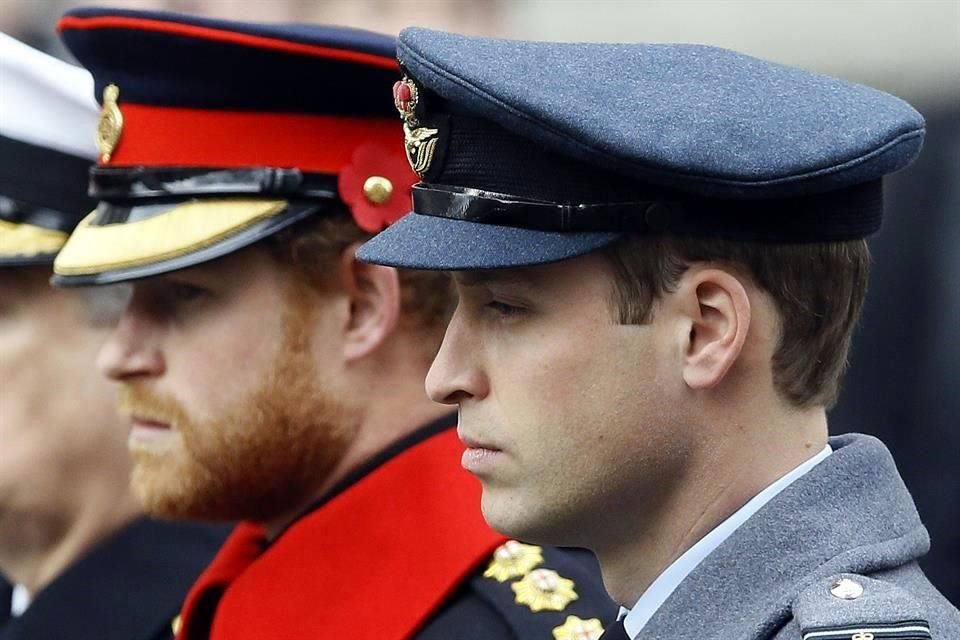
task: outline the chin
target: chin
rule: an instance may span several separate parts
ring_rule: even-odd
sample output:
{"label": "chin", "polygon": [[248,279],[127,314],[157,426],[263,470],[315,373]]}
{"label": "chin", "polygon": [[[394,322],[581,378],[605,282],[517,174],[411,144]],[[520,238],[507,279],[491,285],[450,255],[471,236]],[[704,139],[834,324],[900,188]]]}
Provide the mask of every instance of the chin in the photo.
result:
{"label": "chin", "polygon": [[523,541],[542,545],[583,547],[587,545],[589,517],[583,514],[565,511],[554,508],[544,499],[522,498],[515,493],[508,494],[503,491],[489,491],[485,486],[481,503],[483,516],[490,527],[503,535]]}
{"label": "chin", "polygon": [[496,531],[510,538],[541,544],[553,544],[548,540],[549,536],[544,530],[543,523],[538,521],[537,510],[526,505],[522,501],[516,500],[514,496],[505,496],[502,491],[496,492],[484,488],[481,504],[483,516],[489,526]]}
{"label": "chin", "polygon": [[223,494],[223,487],[207,478],[200,478],[173,465],[162,467],[148,463],[140,463],[135,466],[131,479],[131,491],[148,515],[155,518],[169,520],[188,520],[229,521],[245,519],[246,514],[237,512]]}

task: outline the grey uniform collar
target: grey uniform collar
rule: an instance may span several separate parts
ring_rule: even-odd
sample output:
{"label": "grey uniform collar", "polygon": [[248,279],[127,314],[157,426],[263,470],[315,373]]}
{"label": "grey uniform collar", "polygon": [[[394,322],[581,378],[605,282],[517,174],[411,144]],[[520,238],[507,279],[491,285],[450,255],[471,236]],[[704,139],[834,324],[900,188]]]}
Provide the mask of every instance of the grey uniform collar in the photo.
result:
{"label": "grey uniform collar", "polygon": [[710,555],[678,587],[654,615],[638,638],[771,638],[792,616],[793,602],[804,588],[814,581],[842,573],[868,573],[901,566],[920,557],[929,550],[929,537],[888,451],[878,440],[869,436],[850,434],[829,439],[834,453],[768,503]]}

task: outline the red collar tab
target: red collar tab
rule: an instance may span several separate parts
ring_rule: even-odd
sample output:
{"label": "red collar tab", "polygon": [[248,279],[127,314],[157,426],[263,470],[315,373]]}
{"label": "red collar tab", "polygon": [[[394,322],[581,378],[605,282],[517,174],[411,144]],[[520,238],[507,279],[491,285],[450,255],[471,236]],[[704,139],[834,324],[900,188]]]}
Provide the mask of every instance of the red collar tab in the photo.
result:
{"label": "red collar tab", "polygon": [[[479,483],[460,468],[459,460],[463,449],[452,428],[428,439],[392,459],[341,494],[295,523],[272,545],[228,583],[214,615],[209,640],[261,640],[266,637],[280,637],[289,640],[347,637],[363,640],[403,640],[422,627],[460,585],[506,539],[486,526],[479,508],[481,489]],[[223,582],[207,580],[208,574],[224,577],[227,572],[215,567],[236,567],[233,561],[223,561],[233,538],[190,593],[179,640],[208,637],[192,619],[191,605],[203,600],[205,590],[223,588]],[[376,601],[376,615],[371,615],[372,601]]]}
{"label": "red collar tab", "polygon": [[191,589],[186,599],[180,617],[179,629],[175,629],[178,639],[195,638],[206,638],[220,594],[259,557],[266,545],[266,538],[263,529],[251,523],[241,523],[236,527],[220,549],[211,563],[199,577]]}

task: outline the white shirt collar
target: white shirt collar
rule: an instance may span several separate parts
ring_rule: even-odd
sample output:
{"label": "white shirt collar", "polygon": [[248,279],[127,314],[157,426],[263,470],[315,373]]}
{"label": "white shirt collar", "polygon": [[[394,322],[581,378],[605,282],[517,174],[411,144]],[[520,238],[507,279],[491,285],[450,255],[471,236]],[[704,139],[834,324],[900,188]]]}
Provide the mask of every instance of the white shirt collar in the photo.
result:
{"label": "white shirt collar", "polygon": [[621,608],[618,620],[623,619],[625,629],[629,638],[636,638],[654,614],[679,585],[700,563],[763,506],[788,486],[808,472],[832,453],[832,448],[827,444],[824,449],[764,489],[695,544],[672,563],[647,589],[631,609]]}
{"label": "white shirt collar", "polygon": [[17,617],[23,614],[29,606],[31,598],[28,590],[22,584],[15,584],[12,589],[12,594],[10,606],[11,616],[13,617]]}

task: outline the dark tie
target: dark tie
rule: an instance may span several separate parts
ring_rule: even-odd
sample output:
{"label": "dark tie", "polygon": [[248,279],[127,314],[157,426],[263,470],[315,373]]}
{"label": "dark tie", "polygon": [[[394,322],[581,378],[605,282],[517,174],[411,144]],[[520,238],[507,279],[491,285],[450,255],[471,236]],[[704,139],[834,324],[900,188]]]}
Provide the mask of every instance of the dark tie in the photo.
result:
{"label": "dark tie", "polygon": [[630,640],[624,628],[622,621],[618,621],[607,628],[600,637],[600,640]]}

